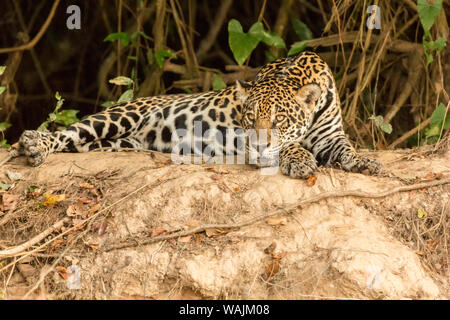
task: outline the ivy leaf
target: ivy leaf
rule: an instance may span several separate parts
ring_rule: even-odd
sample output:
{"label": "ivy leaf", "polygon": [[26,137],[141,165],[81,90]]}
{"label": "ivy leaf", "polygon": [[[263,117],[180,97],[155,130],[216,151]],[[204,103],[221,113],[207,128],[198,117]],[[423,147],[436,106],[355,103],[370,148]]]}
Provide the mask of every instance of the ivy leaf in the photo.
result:
{"label": "ivy leaf", "polygon": [[301,40],[310,40],[313,38],[313,34],[311,30],[309,29],[307,25],[300,21],[299,19],[293,18],[291,21],[293,27],[296,34],[299,38]]}
{"label": "ivy leaf", "polygon": [[213,85],[213,90],[218,90],[226,88],[226,85],[222,78],[220,74],[217,74],[214,80]]}
{"label": "ivy leaf", "polygon": [[130,89],[126,91],[125,91],[120,97],[117,102],[118,103],[125,102],[131,100],[133,97],[133,91],[134,90]]}
{"label": "ivy leaf", "polygon": [[6,66],[0,66],[0,74],[1,76],[4,72],[6,68]]}
{"label": "ivy leaf", "polygon": [[130,78],[123,76],[119,76],[115,78],[109,80],[109,83],[112,83],[116,85],[132,85],[134,81]]}
{"label": "ivy leaf", "polygon": [[298,53],[302,51],[307,47],[309,40],[305,40],[297,42],[296,42],[293,44],[292,44],[290,49],[288,53],[288,56],[290,56]]}
{"label": "ivy leaf", "polygon": [[155,55],[155,59],[160,69],[161,67],[162,69],[165,58],[177,58],[177,55],[172,51],[168,49],[160,49],[162,50],[158,50]]}
{"label": "ivy leaf", "polygon": [[112,42],[119,40],[120,40],[122,45],[125,46],[127,46],[130,42],[130,37],[127,33],[123,32],[118,32],[116,33],[112,33],[107,36],[103,41],[107,41]]}
{"label": "ivy leaf", "polygon": [[258,23],[254,24],[251,29],[249,33],[244,33],[240,22],[235,19],[231,19],[228,24],[229,44],[234,57],[238,64],[242,65],[259,43],[263,36],[261,33]]}
{"label": "ivy leaf", "polygon": [[433,3],[429,3],[429,0],[418,0],[417,3],[418,11],[420,20],[423,27],[425,31],[429,31],[434,23],[440,12],[442,8],[442,0],[434,0]]}

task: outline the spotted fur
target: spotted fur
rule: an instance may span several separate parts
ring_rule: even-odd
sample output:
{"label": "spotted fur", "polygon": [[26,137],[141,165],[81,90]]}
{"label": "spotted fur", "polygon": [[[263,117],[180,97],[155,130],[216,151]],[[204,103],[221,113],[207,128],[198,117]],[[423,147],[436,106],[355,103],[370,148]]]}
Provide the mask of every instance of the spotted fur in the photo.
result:
{"label": "spotted fur", "polygon": [[[114,149],[125,148],[138,148],[155,150],[163,152],[172,152],[175,146],[172,135],[175,129],[185,130],[193,136],[202,135],[209,129],[215,129],[225,134],[226,129],[246,131],[253,129],[267,133],[267,137],[276,136],[278,143],[272,146],[269,139],[264,145],[248,146],[249,151],[259,148],[259,154],[269,159],[269,164],[279,164],[283,174],[296,178],[306,178],[317,170],[317,165],[336,166],[348,171],[361,171],[366,169],[371,173],[377,173],[382,166],[379,162],[358,155],[346,137],[342,127],[340,102],[332,74],[325,62],[316,53],[304,52],[295,56],[276,60],[262,67],[254,80],[249,83],[240,82],[226,89],[196,94],[169,95],[141,98],[113,106],[102,112],[92,115],[62,131],[51,133],[44,133],[36,131],[25,131],[20,138],[18,154],[25,154],[33,167],[43,163],[49,154],[55,152],[84,152],[105,147]],[[237,137],[233,144],[222,141],[222,153],[228,154],[237,152]],[[191,154],[201,154],[208,146],[208,140],[191,146]],[[201,123],[201,131],[194,132],[194,124]]]}

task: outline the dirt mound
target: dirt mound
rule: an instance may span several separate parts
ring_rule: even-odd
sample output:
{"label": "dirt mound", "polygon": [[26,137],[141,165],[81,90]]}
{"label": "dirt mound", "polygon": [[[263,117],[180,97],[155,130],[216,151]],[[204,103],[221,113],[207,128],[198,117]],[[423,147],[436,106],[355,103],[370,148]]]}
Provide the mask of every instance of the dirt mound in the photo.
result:
{"label": "dirt mound", "polygon": [[450,221],[449,197],[450,153],[426,156],[411,151],[374,153],[387,169],[381,176],[375,177],[322,168],[313,180],[296,180],[280,175],[261,175],[260,171],[249,166],[229,165],[172,165],[169,156],[155,153],[96,153],[51,155],[40,168],[27,167],[24,159],[15,159],[2,166],[0,175],[4,190],[0,223],[0,278],[3,298],[108,298],[154,298],[158,299],[203,298],[271,299],[360,298],[396,299],[401,298],[449,298],[448,240]]}

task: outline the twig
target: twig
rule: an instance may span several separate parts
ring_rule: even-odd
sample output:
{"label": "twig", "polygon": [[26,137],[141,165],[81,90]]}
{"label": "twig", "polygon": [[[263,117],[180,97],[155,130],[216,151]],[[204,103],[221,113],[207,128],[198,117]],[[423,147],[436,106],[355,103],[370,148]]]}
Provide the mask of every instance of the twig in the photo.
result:
{"label": "twig", "polygon": [[214,44],[218,34],[221,29],[224,22],[227,14],[234,0],[225,0],[222,1],[210,30],[204,39],[202,40],[196,53],[199,61],[201,61],[206,53],[210,50],[213,45]]}
{"label": "twig", "polygon": [[50,227],[31,239],[25,242],[18,246],[5,250],[0,250],[0,257],[4,257],[13,256],[18,254],[28,249],[45,238],[46,237],[63,226],[65,222],[67,222],[70,220],[67,218],[63,218],[55,223]]}
{"label": "twig", "polygon": [[397,139],[388,146],[388,149],[392,149],[394,148],[401,143],[406,140],[417,132],[421,130],[431,123],[431,117],[429,117],[429,118],[422,122],[421,124],[414,128],[410,130]]}
{"label": "twig", "polygon": [[26,44],[17,47],[1,48],[0,50],[0,54],[11,52],[18,51],[28,50],[34,47],[44,34],[49,26],[55,14],[57,8],[59,4],[60,0],[55,0],[52,7],[50,12],[46,20],[39,31],[36,35],[31,41]]}
{"label": "twig", "polygon": [[145,245],[157,242],[195,234],[212,228],[229,229],[239,228],[250,225],[273,216],[289,213],[293,210],[312,203],[331,198],[351,197],[370,198],[382,198],[396,193],[426,188],[450,183],[450,177],[446,177],[445,179],[404,186],[400,186],[378,193],[369,193],[359,190],[335,191],[325,192],[314,196],[309,199],[303,200],[283,208],[275,210],[268,214],[263,214],[251,219],[240,222],[228,224],[207,224],[186,230],[175,232],[170,234],[162,235],[156,237],[143,239],[138,241],[134,240],[129,240],[124,242],[108,245],[101,249],[107,252],[113,250],[125,248],[140,245]]}

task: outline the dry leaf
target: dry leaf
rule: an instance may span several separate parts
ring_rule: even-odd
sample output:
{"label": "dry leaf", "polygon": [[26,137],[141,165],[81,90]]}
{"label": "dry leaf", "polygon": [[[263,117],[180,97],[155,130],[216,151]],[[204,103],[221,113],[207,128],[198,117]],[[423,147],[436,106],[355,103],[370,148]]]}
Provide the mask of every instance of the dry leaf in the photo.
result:
{"label": "dry leaf", "polygon": [[272,244],[268,246],[268,247],[264,249],[264,253],[268,254],[272,254],[274,251],[277,245],[276,242],[272,242]]}
{"label": "dry leaf", "polygon": [[44,195],[45,199],[43,203],[44,206],[51,206],[55,204],[64,200],[66,196],[66,194],[62,194],[60,195],[45,193]]}
{"label": "dry leaf", "polygon": [[237,192],[241,191],[240,190],[240,187],[238,187],[240,186],[236,187],[233,189]]}
{"label": "dry leaf", "polygon": [[286,256],[286,252],[273,252],[272,254],[272,258],[276,260],[280,260]]}
{"label": "dry leaf", "polygon": [[184,237],[179,237],[178,240],[178,242],[184,243],[188,243],[191,240],[192,236],[193,235],[189,235]]}
{"label": "dry leaf", "polygon": [[55,268],[58,272],[58,273],[63,279],[67,280],[70,276],[71,274],[67,272],[67,268],[66,268],[62,266],[56,266]]}
{"label": "dry leaf", "polygon": [[274,218],[269,218],[266,222],[270,225],[274,225],[272,226],[279,225],[286,225],[287,223],[287,218],[285,217],[272,217]]}
{"label": "dry leaf", "polygon": [[208,237],[214,237],[220,234],[217,230],[216,228],[208,228],[204,230],[206,231],[205,232]]}
{"label": "dry leaf", "polygon": [[216,228],[217,229],[215,230],[221,234],[226,234],[230,232],[231,230],[232,232],[232,229],[228,229]]}
{"label": "dry leaf", "polygon": [[317,178],[315,175],[310,175],[307,180],[307,182],[306,182],[308,187],[311,187],[315,185]]}
{"label": "dry leaf", "polygon": [[93,189],[95,187],[91,184],[87,183],[82,183],[78,186],[81,188],[89,189]]}
{"label": "dry leaf", "polygon": [[153,228],[152,230],[151,237],[155,237],[167,231],[166,230],[166,229],[160,226],[161,227]]}
{"label": "dry leaf", "polygon": [[273,260],[272,263],[268,264],[265,268],[266,269],[265,278],[268,281],[279,272],[279,264],[278,260]]}
{"label": "dry leaf", "polygon": [[220,180],[221,178],[222,177],[218,174],[214,174],[210,177],[214,180]]}
{"label": "dry leaf", "polygon": [[2,198],[2,203],[1,210],[5,211],[8,210],[14,210],[17,206],[18,201],[20,196],[18,195],[11,194],[7,193],[3,193]]}
{"label": "dry leaf", "polygon": [[106,220],[102,220],[104,221],[101,221],[98,229],[98,235],[101,236],[105,233],[107,226],[107,224]]}
{"label": "dry leaf", "polygon": [[89,216],[93,214],[99,210],[101,206],[101,205],[102,204],[98,203],[96,204],[91,208],[89,210]]}
{"label": "dry leaf", "polygon": [[199,245],[201,243],[203,236],[200,234],[195,234],[195,241],[196,245]]}
{"label": "dry leaf", "polygon": [[85,215],[86,212],[83,209],[79,204],[74,204],[76,205],[69,205],[69,206],[66,211],[66,214],[69,216],[77,216],[77,215],[81,216]]}
{"label": "dry leaf", "polygon": [[424,254],[424,252],[422,251],[417,251],[416,254],[423,256]]}

